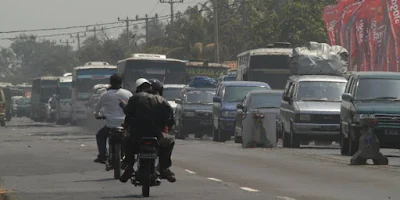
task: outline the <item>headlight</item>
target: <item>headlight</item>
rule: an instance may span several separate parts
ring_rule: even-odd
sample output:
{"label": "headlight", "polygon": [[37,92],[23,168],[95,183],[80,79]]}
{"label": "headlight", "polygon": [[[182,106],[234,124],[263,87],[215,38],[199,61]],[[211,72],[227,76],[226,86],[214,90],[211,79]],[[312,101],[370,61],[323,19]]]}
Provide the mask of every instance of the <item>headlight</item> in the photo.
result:
{"label": "headlight", "polygon": [[299,119],[301,121],[310,121],[311,119],[311,115],[305,114],[299,114],[298,120]]}
{"label": "headlight", "polygon": [[195,113],[190,111],[185,111],[184,114],[184,116],[189,117],[194,117],[195,115]]}
{"label": "headlight", "polygon": [[223,117],[228,117],[229,118],[236,117],[236,111],[223,111],[221,115]]}
{"label": "headlight", "polygon": [[360,120],[365,119],[375,119],[375,115],[373,114],[355,114],[353,118],[353,121],[356,122],[360,122]]}

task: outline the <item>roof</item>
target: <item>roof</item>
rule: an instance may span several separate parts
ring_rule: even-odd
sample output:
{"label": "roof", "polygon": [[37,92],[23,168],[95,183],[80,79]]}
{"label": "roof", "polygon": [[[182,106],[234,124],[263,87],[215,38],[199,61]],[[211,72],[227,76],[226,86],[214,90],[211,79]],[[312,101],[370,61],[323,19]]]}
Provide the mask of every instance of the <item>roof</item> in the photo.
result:
{"label": "roof", "polygon": [[72,82],[72,76],[67,76],[65,77],[60,77],[60,82]]}
{"label": "roof", "polygon": [[211,87],[193,87],[187,86],[183,89],[186,91],[215,91],[216,89],[217,88]]}
{"label": "roof", "polygon": [[252,56],[253,55],[276,55],[280,54],[287,55],[291,54],[293,50],[292,48],[261,48],[259,49],[255,49],[244,52],[238,55],[237,57],[240,57],[249,54]]}
{"label": "roof", "polygon": [[146,57],[140,58],[142,57],[131,57],[118,61],[118,64],[122,62],[128,61],[131,60],[144,60],[161,61],[173,62],[177,62],[186,63],[182,60],[169,58],[164,58],[166,59],[162,58]]}
{"label": "roof", "polygon": [[205,63],[200,61],[190,61],[190,60],[186,62],[186,66],[191,67],[218,67],[229,69],[230,67],[223,64],[215,63],[210,63],[210,62],[205,66]]}
{"label": "roof", "polygon": [[219,83],[224,85],[227,86],[268,86],[270,85],[264,82],[248,81],[222,81],[224,82]]}
{"label": "roof", "polygon": [[187,85],[181,84],[166,84],[165,83],[164,88],[183,88]]}
{"label": "roof", "polygon": [[379,78],[396,79],[400,79],[400,72],[392,72],[375,71],[371,71],[367,72],[350,72],[361,78]]}
{"label": "roof", "polygon": [[283,94],[284,91],[282,90],[257,90],[249,92],[250,95],[255,94]]}
{"label": "roof", "polygon": [[75,70],[86,69],[97,69],[101,68],[108,69],[116,69],[117,67],[118,66],[108,65],[94,65],[90,66],[80,66],[72,68]]}
{"label": "roof", "polygon": [[290,79],[301,82],[302,81],[323,81],[340,82],[347,82],[347,79],[341,76],[322,75],[297,75],[295,76],[291,76]]}
{"label": "roof", "polygon": [[41,77],[34,78],[34,79],[49,80],[58,80],[59,78],[60,77],[50,76],[45,76]]}

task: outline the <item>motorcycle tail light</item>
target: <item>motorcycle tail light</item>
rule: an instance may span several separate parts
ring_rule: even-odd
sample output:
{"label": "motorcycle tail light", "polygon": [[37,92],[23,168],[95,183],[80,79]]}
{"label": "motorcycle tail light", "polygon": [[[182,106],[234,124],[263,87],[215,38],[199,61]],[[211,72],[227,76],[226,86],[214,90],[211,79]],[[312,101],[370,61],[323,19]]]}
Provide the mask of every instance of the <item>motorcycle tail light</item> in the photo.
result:
{"label": "motorcycle tail light", "polygon": [[150,141],[146,142],[143,143],[146,145],[152,145],[152,142]]}

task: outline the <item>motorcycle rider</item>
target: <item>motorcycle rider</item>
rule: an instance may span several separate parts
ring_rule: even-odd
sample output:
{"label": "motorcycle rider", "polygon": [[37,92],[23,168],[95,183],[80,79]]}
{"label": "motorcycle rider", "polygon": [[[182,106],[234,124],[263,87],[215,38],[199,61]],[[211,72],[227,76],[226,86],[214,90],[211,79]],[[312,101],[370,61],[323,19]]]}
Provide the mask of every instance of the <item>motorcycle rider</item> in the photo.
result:
{"label": "motorcycle rider", "polygon": [[[141,82],[137,85],[139,90],[143,90],[135,94],[130,98],[128,103],[125,107],[124,111],[126,115],[125,125],[129,126],[129,130],[131,130],[129,139],[128,139],[131,150],[126,153],[128,162],[128,166],[120,179],[121,182],[125,182],[133,175],[134,152],[138,152],[136,143],[137,143],[141,137],[157,137],[159,140],[160,150],[159,148],[160,168],[161,178],[165,178],[170,182],[175,182],[176,180],[174,173],[168,168],[172,165],[171,156],[174,144],[174,137],[163,132],[166,126],[170,128],[174,125],[173,116],[173,110],[166,100],[161,96],[163,92],[163,86],[161,82],[157,80],[153,80],[151,81],[146,81]],[[151,89],[147,86],[151,83]],[[144,87],[143,84],[147,84]]]}
{"label": "motorcycle rider", "polygon": [[[101,94],[98,102],[95,108],[94,115],[96,119],[99,119],[106,116],[106,123],[104,127],[100,129],[96,135],[97,146],[99,154],[98,155],[94,162],[105,164],[107,160],[107,149],[106,145],[110,130],[114,127],[120,127],[126,117],[123,111],[119,106],[120,100],[128,101],[132,94],[130,91],[121,88],[122,84],[122,77],[117,74],[113,74],[110,78],[110,86],[107,90]],[[105,108],[104,109],[105,116],[100,116],[99,113],[101,108]]]}

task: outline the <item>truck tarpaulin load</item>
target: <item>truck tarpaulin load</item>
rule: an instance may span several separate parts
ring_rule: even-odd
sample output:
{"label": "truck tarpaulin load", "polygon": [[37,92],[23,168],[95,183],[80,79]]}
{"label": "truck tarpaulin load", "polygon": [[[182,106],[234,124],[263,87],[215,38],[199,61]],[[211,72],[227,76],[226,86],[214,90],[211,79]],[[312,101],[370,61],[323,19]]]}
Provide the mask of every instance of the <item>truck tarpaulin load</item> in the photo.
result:
{"label": "truck tarpaulin load", "polygon": [[290,56],[290,69],[292,74],[299,75],[330,75],[341,76],[347,72],[349,54],[347,50],[339,45],[331,46],[325,43],[309,42],[304,45],[300,47],[294,48],[292,53]]}
{"label": "truck tarpaulin load", "polygon": [[230,69],[229,66],[217,63],[209,63],[209,61],[205,60],[189,60],[184,62],[186,62],[186,73],[187,79],[185,80],[192,80],[190,79],[196,76],[207,76],[216,79],[223,75],[227,74],[228,70]]}
{"label": "truck tarpaulin load", "polygon": [[188,85],[191,87],[204,88],[215,88],[217,83],[218,82],[214,79],[206,76],[195,76]]}

